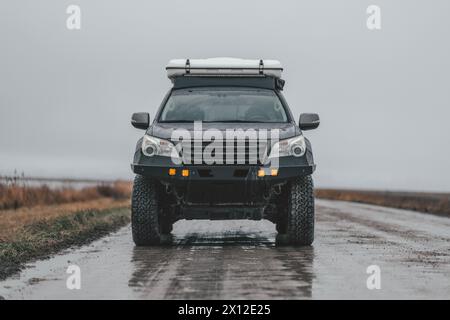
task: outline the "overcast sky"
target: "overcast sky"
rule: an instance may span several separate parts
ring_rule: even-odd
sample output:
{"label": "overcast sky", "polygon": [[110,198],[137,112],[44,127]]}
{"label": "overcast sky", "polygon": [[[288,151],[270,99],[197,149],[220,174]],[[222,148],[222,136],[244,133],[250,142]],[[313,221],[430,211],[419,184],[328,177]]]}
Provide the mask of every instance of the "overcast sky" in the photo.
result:
{"label": "overcast sky", "polygon": [[[201,58],[221,56],[276,59],[284,63],[286,84],[284,93],[296,119],[301,112],[318,112],[321,117],[320,129],[305,134],[312,141],[317,165],[316,186],[450,191],[450,42],[450,2],[446,0],[424,1],[400,0],[256,1],[166,0],[162,1],[88,0],[28,0],[0,1],[0,174],[8,174],[16,169],[28,175],[103,178],[132,178],[130,163],[137,139],[144,133],[131,127],[130,114],[136,111],[149,111],[152,117],[170,85],[164,67],[170,58]],[[372,32],[366,28],[366,9],[371,3],[381,6],[382,30]],[[66,29],[66,9],[71,3],[81,6],[81,30]]]}

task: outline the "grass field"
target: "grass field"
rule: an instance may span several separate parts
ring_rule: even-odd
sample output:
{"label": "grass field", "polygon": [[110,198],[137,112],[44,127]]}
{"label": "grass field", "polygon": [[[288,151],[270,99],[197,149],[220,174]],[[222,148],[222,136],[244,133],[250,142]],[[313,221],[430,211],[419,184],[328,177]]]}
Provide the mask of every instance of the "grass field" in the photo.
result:
{"label": "grass field", "polygon": [[131,186],[130,182],[124,181],[116,181],[108,183],[103,182],[99,182],[93,185],[80,188],[76,188],[69,183],[58,187],[49,187],[49,181],[39,184],[31,184],[30,181],[37,182],[34,180],[29,180],[19,177],[1,177],[0,184],[0,210],[11,209],[16,209],[24,207],[33,207],[39,205],[51,205],[84,201],[94,200],[102,198],[125,199],[129,197],[131,190]]}
{"label": "grass field", "polygon": [[123,181],[112,182],[108,184],[102,183],[96,185],[77,188],[66,185],[62,187],[50,187],[46,184],[38,185],[30,185],[20,180],[10,180],[5,183],[5,178],[0,185],[0,280],[20,270],[27,261],[45,257],[62,249],[75,245],[79,245],[103,236],[130,222],[130,205],[131,183]]}

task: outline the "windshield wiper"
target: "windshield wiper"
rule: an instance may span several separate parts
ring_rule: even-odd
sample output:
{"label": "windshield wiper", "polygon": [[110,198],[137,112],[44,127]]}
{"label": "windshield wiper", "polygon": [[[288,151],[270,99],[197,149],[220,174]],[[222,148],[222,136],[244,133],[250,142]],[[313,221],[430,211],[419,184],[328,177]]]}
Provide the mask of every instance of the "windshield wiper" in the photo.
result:
{"label": "windshield wiper", "polygon": [[[195,120],[196,121],[200,121],[204,123],[265,123],[268,121],[246,120],[227,120],[213,121]],[[159,121],[162,123],[192,123],[195,121],[189,120],[183,120],[179,119],[181,120],[169,120]]]}
{"label": "windshield wiper", "polygon": [[248,120],[222,120],[218,121],[204,121],[202,122],[209,123],[265,123],[265,121],[261,121],[253,120],[252,121]]}
{"label": "windshield wiper", "polygon": [[195,121],[187,120],[162,120],[164,121],[160,121],[158,122],[165,123],[192,123]]}

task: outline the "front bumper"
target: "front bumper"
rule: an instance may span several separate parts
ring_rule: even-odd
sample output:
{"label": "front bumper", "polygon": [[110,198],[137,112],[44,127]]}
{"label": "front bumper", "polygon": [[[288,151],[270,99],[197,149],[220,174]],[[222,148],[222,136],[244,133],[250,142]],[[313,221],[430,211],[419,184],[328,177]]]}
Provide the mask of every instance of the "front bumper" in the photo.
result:
{"label": "front bumper", "polygon": [[[302,176],[311,175],[315,169],[315,164],[311,163],[306,155],[298,158],[292,157],[279,158],[276,175],[272,175],[272,167],[259,165],[174,165],[170,158],[156,156],[151,158],[143,156],[139,156],[131,166],[134,173],[154,178],[163,182],[172,183],[192,181],[201,182],[220,182],[225,181],[230,182],[249,181],[264,181],[273,184],[281,183],[287,180],[296,178]],[[260,169],[264,169],[265,175],[262,177],[257,174]],[[169,169],[175,169],[175,175],[169,175]],[[183,177],[182,170],[188,170],[188,175]]]}
{"label": "front bumper", "polygon": [[[280,158],[276,168],[268,166],[255,165],[177,165],[172,162],[171,158],[158,156],[146,157],[138,149],[131,167],[135,174],[150,177],[165,185],[167,189],[176,194],[178,201],[181,201],[181,209],[187,207],[191,209],[199,206],[204,209],[218,208],[225,210],[242,206],[249,208],[255,208],[260,209],[266,206],[274,191],[276,186],[282,186],[291,180],[303,176],[311,175],[315,169],[312,157],[307,153],[302,157],[284,157]],[[257,174],[261,169],[265,170],[265,175]],[[170,169],[176,172],[172,175],[168,174]],[[272,174],[272,169],[277,169],[276,174]]]}
{"label": "front bumper", "polygon": [[[137,174],[152,177],[156,179],[169,182],[193,180],[202,181],[234,181],[245,180],[266,181],[279,182],[284,180],[312,174],[316,166],[303,166],[279,167],[276,175],[271,176],[271,168],[267,168],[256,166],[206,166],[202,165],[196,166],[151,166],[132,164],[131,166],[134,173]],[[264,169],[265,173],[264,177],[257,176],[260,169]],[[169,175],[169,169],[175,169],[175,175]],[[182,176],[182,170],[188,170],[188,176]]]}

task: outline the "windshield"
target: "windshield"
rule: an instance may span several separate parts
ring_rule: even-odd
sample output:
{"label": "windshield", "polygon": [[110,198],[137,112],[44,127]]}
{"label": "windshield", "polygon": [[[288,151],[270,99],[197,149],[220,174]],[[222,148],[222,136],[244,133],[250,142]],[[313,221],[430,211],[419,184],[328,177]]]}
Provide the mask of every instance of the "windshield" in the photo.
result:
{"label": "windshield", "polygon": [[160,116],[160,122],[192,122],[196,121],[213,122],[287,122],[287,116],[284,108],[278,96],[273,90],[263,89],[239,88],[197,88],[193,89],[186,89],[173,91],[166,104]]}

